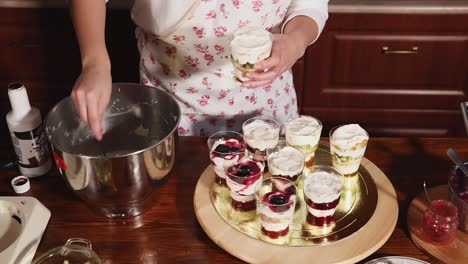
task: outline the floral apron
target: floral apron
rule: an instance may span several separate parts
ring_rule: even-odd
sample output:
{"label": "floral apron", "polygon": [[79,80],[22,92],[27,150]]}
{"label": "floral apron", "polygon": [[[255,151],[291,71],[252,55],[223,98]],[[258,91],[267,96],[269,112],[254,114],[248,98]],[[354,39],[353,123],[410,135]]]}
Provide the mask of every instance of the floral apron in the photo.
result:
{"label": "floral apron", "polygon": [[178,129],[179,135],[194,135],[207,136],[221,130],[233,130],[240,131],[244,120],[254,116],[272,116],[282,124],[288,119],[297,115],[297,105],[291,70],[285,72],[270,85],[252,89],[245,88],[234,78],[234,67],[231,62],[229,47],[232,34],[237,28],[252,26],[264,28],[278,34],[291,0],[199,0],[179,23],[169,32],[156,36],[148,33],[139,28],[136,31],[141,58],[140,63],[141,82],[147,85],[163,87],[176,98],[181,108],[182,116]]}

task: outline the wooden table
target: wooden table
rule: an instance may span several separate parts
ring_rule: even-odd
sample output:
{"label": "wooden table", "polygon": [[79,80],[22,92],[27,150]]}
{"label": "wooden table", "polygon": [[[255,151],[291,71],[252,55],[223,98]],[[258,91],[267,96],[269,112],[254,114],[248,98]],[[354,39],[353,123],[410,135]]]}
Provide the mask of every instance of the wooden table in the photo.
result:
{"label": "wooden table", "polygon": [[[37,252],[38,255],[51,248],[64,244],[67,239],[73,237],[81,237],[89,239],[105,264],[144,263],[241,263],[241,261],[230,255],[210,240],[199,225],[194,214],[193,195],[198,178],[209,163],[205,138],[183,137],[179,141],[176,164],[167,182],[155,192],[157,201],[152,209],[141,216],[125,220],[111,220],[94,214],[76,197],[67,188],[64,182],[55,170],[46,176],[31,180],[32,188],[26,195],[36,197],[51,210],[52,215]],[[409,236],[406,224],[407,209],[411,200],[422,191],[422,181],[427,180],[429,187],[446,184],[447,176],[452,164],[446,154],[446,148],[453,147],[464,160],[468,160],[468,139],[426,138],[372,138],[369,143],[365,156],[383,170],[396,189],[400,210],[397,226],[390,238],[379,250],[370,256],[366,260],[389,255],[398,255],[412,257],[435,263],[436,261],[425,254],[414,245]],[[2,170],[0,176],[0,196],[15,195],[8,182],[19,173],[13,170]],[[4,156],[12,151],[4,151]]]}

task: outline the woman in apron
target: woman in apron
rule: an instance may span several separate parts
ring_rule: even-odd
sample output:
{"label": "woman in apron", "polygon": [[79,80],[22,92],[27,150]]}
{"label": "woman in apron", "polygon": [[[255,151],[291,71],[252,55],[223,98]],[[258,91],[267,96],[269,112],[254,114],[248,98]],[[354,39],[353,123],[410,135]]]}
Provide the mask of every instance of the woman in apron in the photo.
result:
{"label": "woman in apron", "polygon": [[[297,114],[297,102],[292,78],[291,67],[304,54],[306,47],[316,39],[323,28],[327,17],[327,0],[136,0],[132,9],[132,17],[137,25],[136,36],[140,53],[140,75],[142,84],[163,88],[177,99],[182,111],[181,121],[178,129],[179,135],[196,135],[207,136],[219,130],[240,130],[243,122],[253,116],[272,116],[281,124]],[[83,70],[72,91],[72,98],[83,121],[88,124],[98,139],[102,137],[102,117],[110,98],[111,88],[110,63],[104,41],[105,7],[104,0],[71,0],[72,15],[81,51]],[[256,72],[252,72],[247,76],[250,80],[242,83],[234,78],[234,67],[230,59],[230,42],[234,31],[243,27],[257,27],[269,30],[273,35],[273,46],[270,58],[255,64]]]}

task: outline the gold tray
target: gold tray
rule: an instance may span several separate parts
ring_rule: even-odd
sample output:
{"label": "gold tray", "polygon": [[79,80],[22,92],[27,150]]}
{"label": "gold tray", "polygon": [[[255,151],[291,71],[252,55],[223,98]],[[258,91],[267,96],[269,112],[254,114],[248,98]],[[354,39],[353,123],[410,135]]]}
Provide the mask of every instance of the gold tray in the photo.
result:
{"label": "gold tray", "polygon": [[[234,219],[243,219],[236,216],[228,217],[229,206],[220,206],[226,209],[225,220],[217,210],[216,203],[229,204],[228,199],[221,196],[229,197],[227,189],[217,192],[213,190],[215,175],[210,164],[199,178],[194,195],[194,206],[197,219],[204,230],[213,241],[231,254],[249,263],[355,263],[370,255],[383,245],[391,234],[396,224],[398,213],[398,207],[395,191],[391,183],[382,171],[365,157],[361,163],[360,172],[355,191],[357,194],[351,206],[340,200],[341,212],[337,212],[335,230],[322,234],[314,233],[297,235],[298,233],[291,232],[292,236],[296,238],[287,246],[270,243],[258,239],[259,228]],[[321,142],[321,147],[317,156],[317,164],[330,164],[327,142]],[[293,230],[305,230],[296,226]],[[300,215],[300,208],[296,214]],[[304,206],[299,207],[305,210]],[[235,220],[232,223],[229,219]]]}
{"label": "gold tray", "polygon": [[[303,195],[303,184],[301,176],[298,185],[298,196],[296,208],[288,237],[277,239],[270,239],[262,234],[259,216],[256,214],[255,210],[248,213],[234,210],[231,205],[231,199],[228,188],[217,184],[213,182],[211,189],[211,201],[219,214],[226,222],[239,231],[252,237],[271,243],[292,246],[303,246],[318,245],[332,243],[348,236],[363,227],[374,213],[377,203],[377,188],[369,173],[365,168],[361,166],[357,177],[343,177],[344,187],[341,197],[334,216],[334,223],[326,227],[321,227],[313,226],[307,223],[306,218],[307,214],[306,205]],[[328,150],[329,146],[320,145],[316,152],[315,161],[316,165],[331,165],[331,156]],[[268,172],[263,176],[266,178],[271,176]]]}

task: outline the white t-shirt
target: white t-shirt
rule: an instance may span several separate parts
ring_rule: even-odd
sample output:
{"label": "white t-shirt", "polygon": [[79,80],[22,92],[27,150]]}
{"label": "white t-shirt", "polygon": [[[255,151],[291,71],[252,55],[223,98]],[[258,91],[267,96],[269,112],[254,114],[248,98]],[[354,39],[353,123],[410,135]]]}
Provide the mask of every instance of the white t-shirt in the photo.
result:
{"label": "white t-shirt", "polygon": [[[172,30],[197,3],[199,0],[134,0],[132,11],[132,17],[136,24],[146,31],[154,34],[160,36]],[[307,16],[313,19],[317,24],[319,28],[319,34],[322,30],[328,17],[328,0],[292,0],[285,18],[284,25],[291,19],[296,16]]]}

